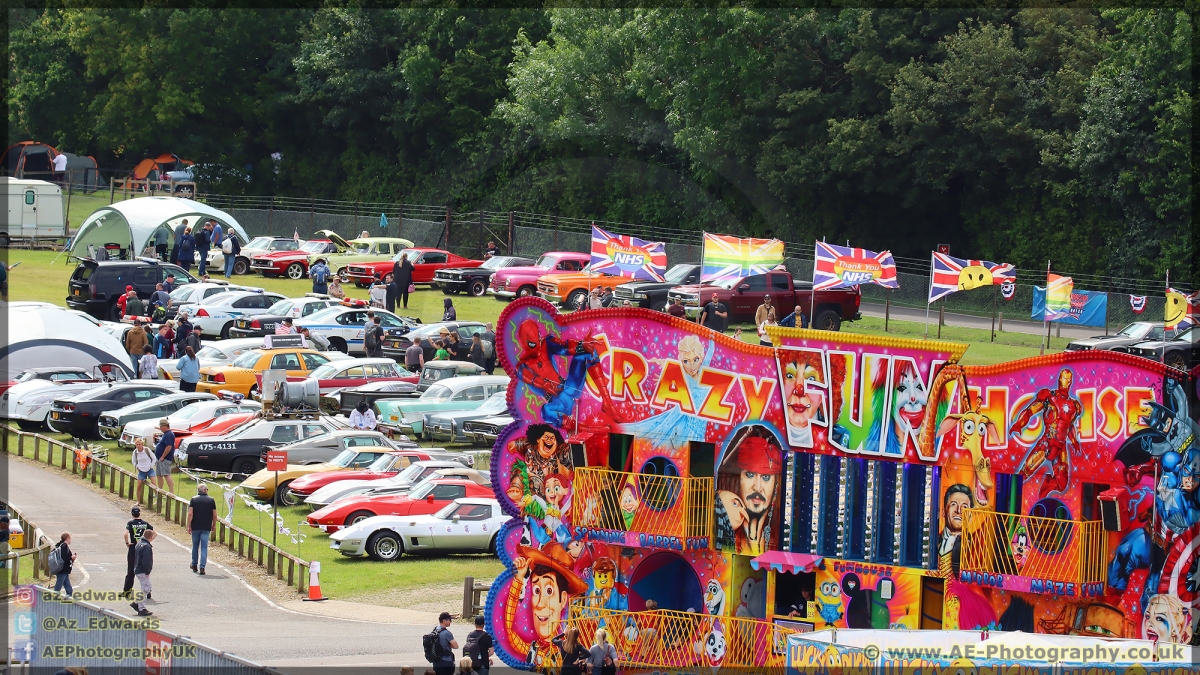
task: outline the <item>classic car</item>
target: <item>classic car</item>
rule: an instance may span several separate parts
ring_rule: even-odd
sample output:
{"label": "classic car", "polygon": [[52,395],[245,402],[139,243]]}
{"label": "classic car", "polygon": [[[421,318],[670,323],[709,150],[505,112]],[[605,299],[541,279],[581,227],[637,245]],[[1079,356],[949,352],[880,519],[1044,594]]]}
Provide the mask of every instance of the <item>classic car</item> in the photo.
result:
{"label": "classic car", "polygon": [[125,373],[126,366],[108,363],[93,366],[89,379],[68,381],[59,381],[35,379],[19,383],[10,387],[0,395],[0,409],[5,417],[16,422],[21,429],[31,431],[40,429],[45,425],[55,398],[64,397],[95,388],[97,382],[111,382],[115,383],[142,382],[154,383],[156,380],[130,380]]}
{"label": "classic car", "polygon": [[1141,342],[1128,348],[1128,353],[1164,363],[1168,366],[1179,370],[1188,371],[1200,362],[1200,329],[1194,327],[1180,333],[1172,339]]}
{"label": "classic car", "polygon": [[102,413],[121,408],[134,403],[165,396],[178,390],[163,384],[151,384],[140,382],[99,386],[94,385],[86,391],[74,392],[54,400],[46,423],[52,431],[82,438],[99,437],[99,419]]}
{"label": "classic car", "polygon": [[310,260],[325,254],[332,254],[337,252],[337,246],[329,240],[307,240],[297,250],[277,251],[257,254],[250,258],[249,270],[260,273],[265,277],[276,277],[281,275],[293,280],[303,279],[307,276]]}
{"label": "classic car", "polygon": [[231,337],[230,331],[233,327],[236,319],[242,316],[260,314],[285,297],[281,294],[263,291],[242,291],[238,290],[219,294],[207,297],[189,311],[190,320],[193,325],[201,328],[201,334],[226,339]]}
{"label": "classic car", "polygon": [[552,274],[580,272],[590,261],[590,254],[573,252],[548,252],[539,257],[534,266],[520,267],[511,267],[499,270],[493,274],[487,292],[494,295],[497,300],[510,300],[516,297],[524,297],[536,294],[538,278]]}
{"label": "classic car", "polygon": [[[180,447],[185,439],[190,438],[202,439],[208,437],[220,437],[233,433],[240,428],[257,422],[262,416],[261,406],[259,409],[248,409],[226,414],[214,419],[201,429],[191,430],[175,431],[176,437],[176,449]],[[156,430],[154,435],[156,444],[162,433]]]}
{"label": "classic car", "polygon": [[287,417],[262,417],[251,423],[239,426],[222,436],[196,434],[180,441],[176,454],[176,462],[183,467],[248,475],[252,474],[265,465],[261,458],[262,451],[267,447],[279,446],[331,432],[335,429],[344,427],[343,423],[334,418],[323,416],[291,416]]}
{"label": "classic car", "polygon": [[11,387],[21,383],[37,380],[52,382],[93,381],[92,376],[87,368],[76,366],[48,366],[50,367],[29,368],[18,373],[6,382],[0,385],[0,393],[6,391]]}
{"label": "classic car", "polygon": [[435,271],[433,281],[445,294],[450,295],[465,291],[471,296],[480,297],[486,294],[492,275],[498,270],[510,267],[525,267],[533,265],[535,261],[528,258],[509,256],[495,256],[476,266],[443,268]]}
{"label": "classic car", "polygon": [[[406,448],[398,450],[389,450],[371,465],[363,469],[335,474],[315,474],[298,479],[289,486],[291,497],[298,501],[306,499],[319,489],[333,483],[345,480],[366,481],[377,481],[393,477],[415,462],[423,460],[437,459],[447,461],[454,461],[451,454],[441,449],[413,448]],[[461,459],[466,457],[462,455],[457,456]],[[460,467],[465,462],[459,461]]]}
{"label": "classic car", "polygon": [[261,288],[240,285],[221,280],[192,283],[179,286],[169,293],[170,301],[166,311],[166,318],[171,319],[175,318],[180,311],[186,310],[186,314],[193,315],[198,304],[204,300],[212,296],[232,291],[261,291]]}
{"label": "classic car", "polygon": [[586,308],[589,293],[596,288],[615,288],[633,281],[631,278],[591,272],[590,265],[577,273],[551,274],[539,278],[537,282],[537,295],[557,306],[561,305],[564,309],[575,310]]}
{"label": "classic car", "polygon": [[[346,299],[341,304],[317,312],[307,317],[294,322],[294,326],[298,329],[302,327],[308,328],[311,332],[324,336],[330,343],[330,348],[345,353],[364,355],[363,334],[369,308],[363,300]],[[395,329],[411,330],[420,323],[377,308],[372,310],[381,320],[381,326],[386,330]]]}
{"label": "classic car", "polygon": [[410,433],[424,437],[424,419],[431,414],[460,410],[472,410],[481,406],[488,397],[497,392],[505,391],[510,378],[503,375],[490,376],[480,375],[446,379],[433,385],[416,400],[382,400],[376,403],[376,409],[379,428],[391,433]]}
{"label": "classic car", "polygon": [[455,500],[434,514],[397,516],[384,515],[363,519],[330,535],[330,547],[347,556],[369,555],[373,559],[381,561],[395,561],[406,553],[442,553],[495,552],[497,531],[512,517],[503,512],[498,500],[483,498],[463,498]]}
{"label": "classic car", "polygon": [[200,392],[180,392],[134,402],[124,407],[102,413],[97,422],[97,428],[100,438],[107,440],[119,439],[123,430],[128,423],[151,419],[155,422],[195,403],[216,400],[216,395]]}
{"label": "classic car", "polygon": [[336,396],[339,413],[349,416],[359,403],[365,401],[371,408],[379,400],[394,398],[414,398],[419,395],[416,384],[408,381],[376,381],[360,386],[340,391]]}
{"label": "classic car", "polygon": [[308,515],[307,520],[309,525],[328,533],[336,532],[342,528],[377,515],[398,515],[405,516],[436,513],[454,500],[467,497],[495,498],[492,486],[484,486],[470,480],[457,478],[440,478],[430,477],[405,494],[374,496],[349,496]]}
{"label": "classic car", "polygon": [[[233,272],[238,275],[249,273],[250,269],[251,259],[255,256],[277,251],[294,251],[299,249],[303,242],[291,237],[282,237],[260,236],[242,245],[241,251],[235,260]],[[212,264],[223,267],[223,255],[218,248],[213,250],[216,259]]]}
{"label": "classic car", "polygon": [[502,431],[514,422],[514,418],[510,415],[506,413],[490,417],[463,422],[463,433],[471,438],[474,445],[484,447],[491,447],[495,442]]}
{"label": "classic car", "polygon": [[239,484],[238,489],[263,501],[276,500],[280,506],[292,506],[298,503],[288,490],[291,483],[298,478],[318,473],[356,470],[368,467],[389,451],[385,448],[370,446],[347,447],[336,456],[326,462],[306,463],[294,463],[289,461],[286,470],[278,472],[270,471],[264,468],[249,476]]}
{"label": "classic car", "polygon": [[1164,340],[1164,335],[1171,340],[1174,336],[1174,331],[1164,331],[1164,325],[1160,322],[1139,321],[1130,323],[1113,335],[1095,336],[1090,338],[1073,340],[1068,343],[1065,349],[1069,351],[1105,350],[1121,352],[1128,352],[1130,347],[1143,342]]}
{"label": "classic car", "polygon": [[257,337],[274,334],[279,323],[285,318],[300,319],[330,307],[339,305],[341,301],[322,294],[310,293],[300,298],[291,298],[280,300],[262,313],[249,315],[237,318],[229,331],[229,335],[234,338]]}
{"label": "classic car", "polygon": [[288,462],[294,464],[315,464],[331,460],[347,448],[357,448],[368,447],[380,449],[385,452],[391,450],[406,450],[416,448],[416,444],[403,437],[391,439],[378,431],[348,428],[339,428],[327,434],[308,438],[291,443],[286,446],[265,448],[263,452],[270,449],[286,449],[288,453]]}
{"label": "classic car", "polygon": [[427,361],[423,367],[416,387],[417,395],[421,394],[436,383],[450,378],[485,375],[483,368],[473,363],[462,361]]}
{"label": "classic car", "polygon": [[[368,237],[355,239],[348,241],[331,230],[320,230],[315,233],[325,237],[337,245],[337,253],[319,255],[326,260],[330,270],[340,277],[343,283],[349,280],[346,274],[346,265],[358,263],[389,261],[398,253],[413,246],[413,242],[406,239],[386,237]],[[316,254],[310,257],[310,263],[315,261]]]}
{"label": "classic car", "polygon": [[378,480],[346,480],[338,481],[319,487],[303,501],[314,510],[324,507],[345,496],[368,493],[375,494],[387,493],[392,494],[407,491],[414,485],[435,473],[455,470],[477,472],[473,469],[469,469],[456,462],[448,460],[422,460],[411,464],[394,476]]}
{"label": "classic car", "polygon": [[408,330],[398,328],[386,329],[383,344],[383,355],[402,363],[407,349],[414,339],[421,339],[424,357],[426,362],[432,361],[436,351],[430,340],[437,339],[443,330],[458,332],[460,341],[469,343],[474,335],[487,331],[484,323],[466,321],[427,323]]}
{"label": "classic car", "polygon": [[472,442],[473,438],[464,431],[463,424],[468,421],[485,418],[507,412],[507,395],[505,390],[492,395],[479,407],[473,410],[465,410],[432,414],[427,417],[424,426],[425,434],[434,441],[459,442]]}
{"label": "classic car", "polygon": [[227,390],[250,396],[259,391],[259,383],[257,377],[264,369],[281,369],[287,371],[287,375],[305,377],[312,371],[331,360],[321,352],[305,348],[250,349],[227,365],[204,368],[200,369],[201,379],[197,384],[197,390],[216,394],[219,390]]}
{"label": "classic car", "polygon": [[[352,388],[375,382],[406,382],[416,385],[419,376],[402,368],[392,359],[375,357],[341,360],[326,364],[310,372],[307,376],[289,377],[290,381],[300,381],[306,379],[316,379],[321,395],[331,395],[343,389]],[[258,376],[261,382],[261,372]]]}
{"label": "classic car", "polygon": [[[263,342],[261,338],[238,338],[226,340],[204,342],[202,347],[196,354],[201,368],[227,365],[234,359],[249,350],[261,348]],[[159,375],[168,379],[178,379],[178,359],[160,359],[158,363],[159,367]]]}
{"label": "classic car", "polygon": [[[169,427],[174,433],[178,441],[187,436],[209,429],[219,420],[238,413],[256,414],[263,408],[259,402],[222,396],[214,399],[188,405],[167,416]],[[132,448],[137,437],[153,437],[159,430],[159,418],[149,418],[131,422],[125,425],[118,440],[118,447],[126,449]]]}
{"label": "classic car", "polygon": [[483,264],[483,260],[472,260],[441,249],[427,248],[410,248],[394,256],[391,260],[372,263],[349,263],[346,268],[346,276],[361,287],[369,286],[377,272],[381,278],[393,271],[393,264],[406,257],[413,265],[412,284],[429,284],[434,282],[434,275],[437,270],[448,268],[462,268],[477,267]]}

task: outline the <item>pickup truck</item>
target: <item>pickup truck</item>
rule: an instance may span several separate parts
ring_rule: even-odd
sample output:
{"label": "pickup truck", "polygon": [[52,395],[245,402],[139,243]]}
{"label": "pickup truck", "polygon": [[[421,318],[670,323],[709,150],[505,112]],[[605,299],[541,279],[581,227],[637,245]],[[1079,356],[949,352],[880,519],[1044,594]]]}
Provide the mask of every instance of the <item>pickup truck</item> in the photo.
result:
{"label": "pickup truck", "polygon": [[681,285],[695,284],[699,282],[701,266],[697,264],[678,264],[671,267],[667,272],[662,282],[650,281],[635,281],[619,286],[614,289],[615,300],[621,303],[626,300],[630,301],[632,305],[657,311],[664,311],[668,302],[668,294],[671,289]]}
{"label": "pickup truck", "polygon": [[[682,300],[689,317],[698,317],[704,304],[708,303],[713,293],[717,294],[719,301],[727,306],[730,315],[729,322],[753,322],[756,310],[765,295],[770,295],[780,319],[792,313],[798,303],[806,314],[811,317],[810,328],[838,331],[842,322],[860,319],[861,291],[856,287],[817,291],[814,302],[810,281],[795,280],[789,272],[773,271],[768,273],[734,280],[723,280],[712,285],[692,285],[676,287],[669,292],[669,299],[678,298]],[[812,308],[815,303],[815,316]]]}
{"label": "pickup truck", "polygon": [[517,297],[526,297],[536,294],[538,278],[550,274],[578,272],[590,262],[590,254],[573,252],[548,252],[541,255],[533,266],[509,267],[498,270],[493,274],[487,292],[495,296],[497,300],[511,300]]}

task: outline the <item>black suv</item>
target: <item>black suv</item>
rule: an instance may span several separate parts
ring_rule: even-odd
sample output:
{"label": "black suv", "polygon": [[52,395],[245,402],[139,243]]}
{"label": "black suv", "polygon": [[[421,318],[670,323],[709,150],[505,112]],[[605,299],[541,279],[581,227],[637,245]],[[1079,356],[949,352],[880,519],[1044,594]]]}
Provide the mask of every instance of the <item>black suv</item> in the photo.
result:
{"label": "black suv", "polygon": [[124,294],[127,286],[133,286],[140,299],[147,300],[156,289],[156,285],[163,282],[168,274],[173,274],[177,285],[199,281],[180,267],[149,258],[127,261],[97,261],[90,258],[83,258],[68,283],[67,305],[70,309],[81,310],[98,319],[118,321],[122,318],[120,309],[116,304],[118,297]]}
{"label": "black suv", "polygon": [[677,286],[695,284],[700,282],[701,265],[693,264],[676,264],[667,271],[664,282],[646,281],[636,281],[616,286],[614,290],[615,301],[620,302],[628,299],[633,306],[641,307],[664,312],[667,304],[669,290]]}

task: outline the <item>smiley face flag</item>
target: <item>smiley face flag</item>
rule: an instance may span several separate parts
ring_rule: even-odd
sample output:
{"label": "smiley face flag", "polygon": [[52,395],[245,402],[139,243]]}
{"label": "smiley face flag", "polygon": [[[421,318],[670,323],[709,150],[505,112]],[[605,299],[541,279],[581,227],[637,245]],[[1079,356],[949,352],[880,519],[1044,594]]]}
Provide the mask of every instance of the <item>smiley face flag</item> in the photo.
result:
{"label": "smiley face flag", "polygon": [[933,252],[932,275],[928,303],[933,302],[955,292],[982,287],[1015,282],[1015,269],[1012,264],[978,260],[968,260],[960,259],[941,253]]}
{"label": "smiley face flag", "polygon": [[1164,322],[1166,330],[1182,331],[1195,325],[1200,317],[1200,291],[1189,294],[1185,294],[1169,287],[1166,293],[1166,302]]}

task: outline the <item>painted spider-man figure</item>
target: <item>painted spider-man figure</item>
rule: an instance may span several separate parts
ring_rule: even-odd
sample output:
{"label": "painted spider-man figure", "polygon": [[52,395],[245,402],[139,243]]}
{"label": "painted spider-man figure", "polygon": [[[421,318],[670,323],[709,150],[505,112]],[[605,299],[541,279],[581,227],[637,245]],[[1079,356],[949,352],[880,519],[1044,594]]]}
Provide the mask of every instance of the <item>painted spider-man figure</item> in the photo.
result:
{"label": "painted spider-man figure", "polygon": [[[600,391],[604,410],[615,417],[615,413],[609,393],[608,380],[601,366],[596,343],[590,336],[582,340],[563,339],[553,335],[543,336],[537,322],[532,319],[525,319],[518,328],[517,334],[520,351],[515,373],[519,379],[544,397],[546,402],[542,407],[543,420],[559,428],[569,428],[575,403],[583,392],[586,377],[590,374]],[[558,372],[554,363],[554,356],[567,356],[569,361],[565,377]]]}
{"label": "painted spider-man figure", "polygon": [[1070,393],[1073,376],[1069,369],[1063,369],[1059,374],[1057,390],[1041,389],[1036,395],[1035,400],[1022,410],[1009,429],[1010,434],[1019,433],[1029,422],[1033,415],[1041,413],[1043,422],[1043,432],[1024,460],[1020,473],[1027,480],[1045,463],[1050,464],[1050,474],[1041,485],[1040,498],[1053,491],[1061,492],[1067,487],[1069,471],[1069,443],[1079,449],[1079,439],[1075,428],[1076,422],[1082,413],[1082,406]]}

